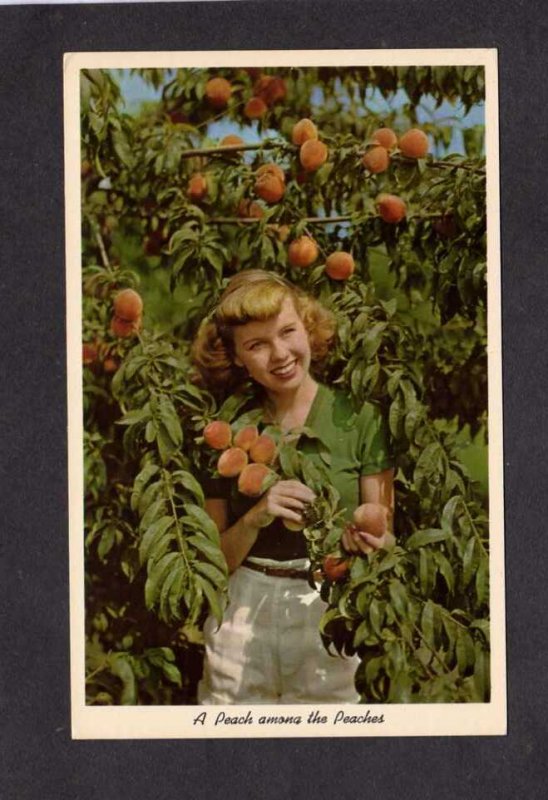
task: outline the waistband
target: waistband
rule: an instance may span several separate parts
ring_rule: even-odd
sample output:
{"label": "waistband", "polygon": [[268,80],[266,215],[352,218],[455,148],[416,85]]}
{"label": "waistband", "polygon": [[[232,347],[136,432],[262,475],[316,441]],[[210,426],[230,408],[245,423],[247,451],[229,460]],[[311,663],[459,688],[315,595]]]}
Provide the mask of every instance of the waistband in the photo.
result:
{"label": "waistband", "polygon": [[[293,567],[286,567],[282,566],[278,567],[259,563],[247,559],[242,562],[242,566],[252,570],[260,572],[268,576],[275,577],[290,578],[308,580],[310,574],[309,569],[301,569]],[[322,576],[320,572],[316,572],[312,574],[315,581],[320,581]]]}

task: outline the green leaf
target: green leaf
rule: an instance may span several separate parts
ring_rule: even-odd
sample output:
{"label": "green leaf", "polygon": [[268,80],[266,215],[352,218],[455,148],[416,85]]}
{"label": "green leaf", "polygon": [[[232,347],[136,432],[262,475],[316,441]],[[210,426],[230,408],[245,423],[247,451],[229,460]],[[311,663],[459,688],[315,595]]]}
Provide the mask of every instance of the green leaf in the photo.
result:
{"label": "green leaf", "polygon": [[456,511],[464,503],[462,496],[456,495],[457,496],[451,497],[445,505],[442,513],[441,524],[443,529],[451,531],[453,530],[453,521]]}
{"label": "green leaf", "polygon": [[217,566],[223,571],[226,569],[226,560],[219,546],[212,544],[211,541],[204,536],[195,535],[186,537],[186,542],[191,546],[205,555],[209,561]]}
{"label": "green leaf", "polygon": [[171,516],[163,516],[151,524],[145,531],[139,545],[139,556],[141,564],[144,564],[149,558],[156,559],[155,550],[158,543],[165,535],[169,533],[168,540],[170,541],[174,538],[174,534],[169,530],[175,527],[175,519]]}
{"label": "green leaf", "polygon": [[156,605],[164,582],[166,578],[177,562],[181,557],[181,553],[171,552],[162,556],[159,561],[153,562],[150,571],[145,584],[145,603],[147,608],[150,609]]}
{"label": "green leaf", "polygon": [[110,659],[112,673],[121,680],[123,687],[120,701],[121,705],[135,705],[137,701],[136,683],[133,669],[129,659],[125,654],[113,654]]}
{"label": "green leaf", "polygon": [[201,486],[191,473],[181,470],[179,470],[173,473],[173,480],[180,484],[193,495],[200,505],[203,505],[204,501],[204,494]]}
{"label": "green leaf", "polygon": [[207,536],[215,545],[220,546],[220,535],[217,526],[207,512],[197,505],[191,504],[186,504],[185,509],[187,516],[183,517],[183,523],[189,523]]}
{"label": "green leaf", "polygon": [[460,673],[464,674],[469,667],[473,666],[475,659],[475,654],[474,645],[471,637],[467,631],[460,628],[458,628],[456,646],[456,651],[457,661]]}
{"label": "green leaf", "polygon": [[159,470],[159,468],[155,463],[150,462],[144,466],[135,479],[133,486],[131,497],[131,509],[135,512],[137,509],[141,495],[145,486],[149,481]]}
{"label": "green leaf", "polygon": [[198,585],[206,596],[211,613],[212,613],[219,625],[221,624],[223,616],[223,609],[216,590],[207,579],[203,577],[199,574],[195,574],[195,579]]}
{"label": "green leaf", "polygon": [[450,531],[439,529],[427,529],[418,531],[411,535],[405,544],[407,550],[414,550],[420,547],[445,541],[452,537],[452,533]]}
{"label": "green leaf", "polygon": [[407,617],[409,609],[408,604],[408,598],[407,593],[402,583],[396,579],[392,579],[389,584],[389,592],[393,607],[399,617],[403,618]]}
{"label": "green leaf", "polygon": [[159,416],[161,421],[173,443],[174,447],[180,447],[183,442],[183,434],[179,418],[171,401],[165,395],[161,395],[159,402]]}
{"label": "green leaf", "polygon": [[227,583],[228,572],[225,568],[224,572],[212,564],[198,561],[199,562],[194,562],[193,566],[194,570],[204,575],[218,591],[226,589]]}
{"label": "green leaf", "polygon": [[373,631],[380,637],[381,635],[381,630],[384,618],[384,614],[379,603],[377,599],[373,597],[369,605],[369,617]]}
{"label": "green leaf", "polygon": [[421,616],[421,629],[424,636],[429,645],[436,650],[436,645],[434,632],[435,628],[434,629],[435,609],[433,604],[430,600],[425,603]]}
{"label": "green leaf", "polygon": [[463,557],[463,567],[462,582],[463,588],[467,587],[471,580],[478,563],[479,557],[477,550],[477,543],[475,537],[472,536],[467,543],[465,549]]}

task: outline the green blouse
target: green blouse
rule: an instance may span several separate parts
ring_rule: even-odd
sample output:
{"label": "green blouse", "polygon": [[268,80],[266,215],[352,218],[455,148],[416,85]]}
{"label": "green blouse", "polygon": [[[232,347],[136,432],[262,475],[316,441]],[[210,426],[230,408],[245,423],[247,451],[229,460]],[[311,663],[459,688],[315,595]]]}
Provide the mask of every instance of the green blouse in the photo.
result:
{"label": "green blouse", "polygon": [[[357,414],[343,391],[320,384],[304,425],[319,436],[324,447],[329,449],[331,459],[330,472],[332,483],[340,494],[340,505],[347,519],[351,519],[353,511],[360,504],[359,477],[377,473],[393,465],[385,425],[379,408],[367,401]],[[248,555],[279,560],[287,560],[306,556],[306,542],[303,535],[286,529],[281,520],[277,519],[270,525],[262,529]],[[221,478],[215,481],[208,481],[204,488],[208,497],[221,497],[228,501],[229,525],[233,524],[257,502],[257,498],[249,498],[229,491],[233,481]],[[310,456],[311,460],[321,463],[318,440],[307,437],[302,444],[303,452]]]}

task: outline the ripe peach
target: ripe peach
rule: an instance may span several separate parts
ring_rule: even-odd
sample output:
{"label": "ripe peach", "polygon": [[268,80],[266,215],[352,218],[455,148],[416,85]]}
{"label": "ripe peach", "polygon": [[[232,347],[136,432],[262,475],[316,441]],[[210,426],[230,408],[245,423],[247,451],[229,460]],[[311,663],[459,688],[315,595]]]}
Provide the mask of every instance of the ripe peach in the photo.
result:
{"label": "ripe peach", "polygon": [[234,437],[234,446],[247,451],[255,444],[259,437],[259,432],[257,426],[253,425],[248,425],[239,430]]}
{"label": "ripe peach", "polygon": [[220,146],[236,146],[236,145],[240,146],[244,144],[243,139],[235,134],[227,134],[220,142]]}
{"label": "ripe peach", "polygon": [[268,111],[268,107],[262,98],[258,97],[251,97],[244,106],[244,115],[249,119],[257,119],[263,116]]}
{"label": "ripe peach", "polygon": [[415,159],[424,158],[428,152],[429,148],[429,143],[427,135],[421,130],[416,128],[412,128],[402,135],[399,140],[399,148],[403,156]]}
{"label": "ripe peach", "polygon": [[361,505],[354,511],[353,517],[353,521],[359,530],[364,531],[378,538],[388,531],[388,508],[382,504],[369,502]]}
{"label": "ripe peach", "polygon": [[385,222],[392,223],[399,223],[406,215],[406,206],[403,200],[397,196],[389,194],[381,194],[376,198],[376,203],[381,217]]}
{"label": "ripe peach", "polygon": [[246,465],[238,477],[238,490],[243,494],[247,496],[254,497],[258,496],[263,493],[266,480],[275,473],[269,467],[261,463],[254,463]]}
{"label": "ripe peach", "polygon": [[83,343],[82,354],[83,365],[88,365],[92,364],[96,361],[98,356],[98,352],[97,347],[93,344],[87,343]]}
{"label": "ripe peach", "polygon": [[230,425],[226,422],[221,420],[216,420],[208,423],[203,432],[205,442],[214,449],[219,450],[223,450],[230,446],[232,438],[232,433]]}
{"label": "ripe peach", "polygon": [[285,183],[273,173],[265,173],[256,178],[254,189],[257,195],[266,202],[270,204],[276,203],[280,201],[284,195],[285,191]]}
{"label": "ripe peach", "polygon": [[253,88],[254,95],[261,98],[268,106],[270,106],[286,97],[286,88],[285,81],[281,78],[277,76],[261,75],[256,81]]}
{"label": "ripe peach", "polygon": [[332,581],[337,581],[342,579],[347,573],[350,567],[350,563],[348,558],[343,557],[332,554],[325,557],[323,561],[323,572],[328,579]]}
{"label": "ripe peach", "polygon": [[103,363],[103,368],[105,373],[110,374],[116,372],[120,364],[119,360],[112,357],[107,357]]}
{"label": "ripe peach", "polygon": [[142,321],[141,317],[131,321],[124,320],[114,315],[111,320],[110,330],[117,338],[128,338],[137,334],[141,327]]}
{"label": "ripe peach", "polygon": [[115,315],[122,320],[131,322],[136,320],[141,316],[143,309],[143,302],[141,296],[135,291],[129,288],[120,291],[115,297],[113,303]]}
{"label": "ripe peach", "polygon": [[248,462],[248,457],[246,452],[239,447],[231,447],[228,449],[224,450],[219,458],[217,465],[218,472],[221,476],[230,478],[239,475]]}
{"label": "ripe peach", "polygon": [[335,280],[346,280],[353,274],[355,267],[354,259],[350,253],[343,251],[338,251],[329,255],[326,260],[325,271],[328,276]]}
{"label": "ripe peach", "polygon": [[391,128],[387,127],[383,127],[376,130],[371,137],[373,141],[374,141],[388,150],[391,150],[395,148],[398,142],[397,136]]}
{"label": "ripe peach", "polygon": [[209,79],[205,87],[205,94],[211,106],[216,109],[221,109],[226,107],[232,92],[232,88],[229,81],[221,77]]}
{"label": "ripe peach", "polygon": [[305,141],[318,139],[318,131],[316,125],[308,118],[303,118],[293,126],[291,138],[294,145],[300,146],[304,144]]}
{"label": "ripe peach", "polygon": [[276,443],[274,439],[267,434],[261,434],[250,448],[249,453],[250,458],[253,462],[267,464],[271,464],[274,460],[276,453]]}
{"label": "ripe peach", "polygon": [[303,235],[292,241],[288,248],[288,260],[291,266],[305,268],[310,266],[317,260],[319,253],[319,249],[315,240],[308,236]]}
{"label": "ripe peach", "polygon": [[302,144],[299,153],[300,162],[306,172],[311,172],[316,170],[326,162],[328,155],[328,149],[326,145],[319,140],[309,139]]}
{"label": "ripe peach", "polygon": [[188,182],[187,187],[187,196],[194,201],[198,201],[204,198],[207,193],[207,179],[200,173],[195,173]]}
{"label": "ripe peach", "polygon": [[390,159],[387,149],[379,144],[367,150],[362,159],[362,163],[371,173],[376,174],[383,172],[389,167]]}
{"label": "ripe peach", "polygon": [[237,212],[238,216],[245,218],[254,218],[261,219],[264,215],[264,210],[257,202],[243,199],[238,205]]}
{"label": "ripe peach", "polygon": [[267,163],[259,166],[255,172],[255,176],[258,178],[266,174],[270,174],[276,176],[281,182],[285,184],[285,173],[283,169],[278,165],[273,163]]}

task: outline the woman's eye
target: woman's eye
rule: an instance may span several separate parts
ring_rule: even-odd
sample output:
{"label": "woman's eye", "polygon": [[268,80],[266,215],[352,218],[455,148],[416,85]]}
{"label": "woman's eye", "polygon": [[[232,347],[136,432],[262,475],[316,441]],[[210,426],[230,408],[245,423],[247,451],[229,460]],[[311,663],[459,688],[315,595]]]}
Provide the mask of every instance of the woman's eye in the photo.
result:
{"label": "woman's eye", "polygon": [[293,333],[295,330],[295,328],[293,327],[285,329],[282,333],[282,335],[287,335]]}

